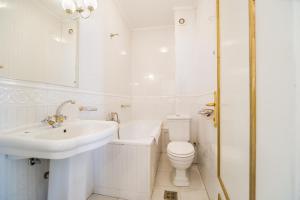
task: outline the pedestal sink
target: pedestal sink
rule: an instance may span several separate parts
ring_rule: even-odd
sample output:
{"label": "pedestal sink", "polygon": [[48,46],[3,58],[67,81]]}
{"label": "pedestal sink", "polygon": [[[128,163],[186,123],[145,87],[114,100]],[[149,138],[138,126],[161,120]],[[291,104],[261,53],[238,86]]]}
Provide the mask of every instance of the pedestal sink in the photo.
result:
{"label": "pedestal sink", "polygon": [[30,157],[48,159],[64,159],[91,150],[98,148],[109,142],[113,139],[113,135],[117,130],[117,123],[105,121],[87,120],[77,120],[77,121],[66,123],[62,126],[58,128],[52,128],[45,126],[39,126],[7,132],[0,134],[0,153],[10,155],[24,157]]}
{"label": "pedestal sink", "polygon": [[[5,154],[11,156],[16,156],[22,158],[35,158],[50,159],[50,170],[49,183],[48,200],[83,200],[85,196],[78,193],[85,193],[79,191],[75,192],[78,187],[78,183],[75,184],[76,174],[81,173],[85,173],[74,169],[82,164],[85,154],[90,151],[98,148],[112,141],[115,135],[117,134],[118,124],[114,122],[90,120],[79,120],[71,122],[67,122],[58,128],[53,128],[45,126],[37,126],[29,128],[5,132],[0,134],[0,154]],[[69,194],[77,194],[73,196]]]}

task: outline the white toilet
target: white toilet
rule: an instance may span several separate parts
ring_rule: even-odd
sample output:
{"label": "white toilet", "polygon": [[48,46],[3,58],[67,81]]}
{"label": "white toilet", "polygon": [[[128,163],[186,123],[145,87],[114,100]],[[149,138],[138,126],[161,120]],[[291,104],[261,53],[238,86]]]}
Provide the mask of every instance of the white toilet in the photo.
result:
{"label": "white toilet", "polygon": [[174,175],[173,184],[176,186],[189,186],[189,179],[187,175],[187,170],[191,165],[194,159],[195,151],[193,145],[189,143],[190,137],[190,129],[191,117],[184,115],[171,115],[167,117],[167,123],[169,130],[169,137],[171,142],[168,144],[167,151],[168,157],[170,161],[172,166],[177,170]]}

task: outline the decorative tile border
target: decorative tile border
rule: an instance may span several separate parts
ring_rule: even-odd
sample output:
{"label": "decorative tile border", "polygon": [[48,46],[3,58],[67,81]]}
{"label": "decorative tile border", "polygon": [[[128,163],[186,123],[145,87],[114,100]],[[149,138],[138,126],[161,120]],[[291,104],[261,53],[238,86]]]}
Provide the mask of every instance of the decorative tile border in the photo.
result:
{"label": "decorative tile border", "polygon": [[11,80],[5,80],[0,78],[0,131],[26,126],[38,123],[45,117],[54,113],[57,106],[62,102],[68,99],[75,99],[79,104],[97,107],[99,111],[95,112],[80,113],[79,116],[85,119],[104,119],[110,111],[119,111],[121,116],[127,120],[130,116],[130,109],[121,110],[121,104],[126,104],[131,103],[131,97],[129,96],[87,91],[76,88],[68,88],[43,84]]}

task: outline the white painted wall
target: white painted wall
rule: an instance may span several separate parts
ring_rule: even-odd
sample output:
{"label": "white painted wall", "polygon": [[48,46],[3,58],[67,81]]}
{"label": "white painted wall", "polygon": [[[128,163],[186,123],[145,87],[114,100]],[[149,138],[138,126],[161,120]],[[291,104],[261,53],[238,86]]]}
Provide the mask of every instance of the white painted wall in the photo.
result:
{"label": "white painted wall", "polygon": [[294,187],[295,179],[295,137],[296,129],[295,118],[296,112],[295,108],[296,104],[296,95],[295,91],[296,77],[296,70],[293,45],[297,41],[293,41],[294,37],[294,20],[299,20],[299,18],[294,18],[293,11],[300,12],[294,7],[297,2],[290,0],[286,1],[276,0],[256,1],[257,9],[257,153],[257,200],[273,199],[271,200],[295,199]]}
{"label": "white painted wall", "polygon": [[[100,0],[99,7],[91,18],[80,22],[79,57],[79,88],[66,88],[49,85],[26,82],[5,80],[0,79],[0,130],[11,128],[28,124],[37,123],[48,115],[53,114],[58,104],[68,99],[74,99],[80,104],[98,107],[98,112],[88,113],[81,113],[79,118],[88,119],[105,119],[108,112],[115,111],[119,112],[123,121],[130,119],[131,113],[130,109],[122,110],[120,104],[130,104],[130,78],[131,74],[130,69],[130,32],[127,28],[113,2],[109,0]],[[43,179],[44,172],[48,170],[48,161],[43,160],[41,165],[29,167],[26,160],[16,161],[8,161],[3,154],[0,158],[0,200],[45,200],[47,193],[47,181]],[[111,32],[113,33],[117,32],[121,36],[112,40],[108,37]],[[128,55],[121,55],[121,51],[126,51]],[[92,160],[86,163],[88,165]],[[91,191],[92,187],[87,190]]]}

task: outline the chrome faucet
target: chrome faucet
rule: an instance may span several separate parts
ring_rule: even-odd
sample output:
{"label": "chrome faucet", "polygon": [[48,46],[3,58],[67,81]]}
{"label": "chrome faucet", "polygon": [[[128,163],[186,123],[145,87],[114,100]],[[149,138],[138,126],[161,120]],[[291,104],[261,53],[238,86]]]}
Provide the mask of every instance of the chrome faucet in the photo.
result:
{"label": "chrome faucet", "polygon": [[118,123],[118,127],[117,134],[119,140],[120,138],[120,121],[119,116],[117,112],[111,112],[110,115],[110,120]]}
{"label": "chrome faucet", "polygon": [[73,100],[69,100],[67,101],[66,101],[60,104],[56,110],[56,114],[55,115],[46,117],[42,122],[43,123],[45,123],[49,125],[53,128],[56,128],[61,126],[63,122],[67,119],[67,116],[63,115],[62,112],[63,109],[65,105],[69,104],[73,104],[77,103]]}
{"label": "chrome faucet", "polygon": [[56,116],[63,116],[62,113],[62,109],[63,109],[65,105],[69,104],[73,104],[77,103],[73,100],[69,100],[67,101],[66,101],[60,104],[57,109],[56,112]]}
{"label": "chrome faucet", "polygon": [[120,121],[119,116],[117,112],[112,112],[110,113],[111,121],[114,121],[120,124]]}

